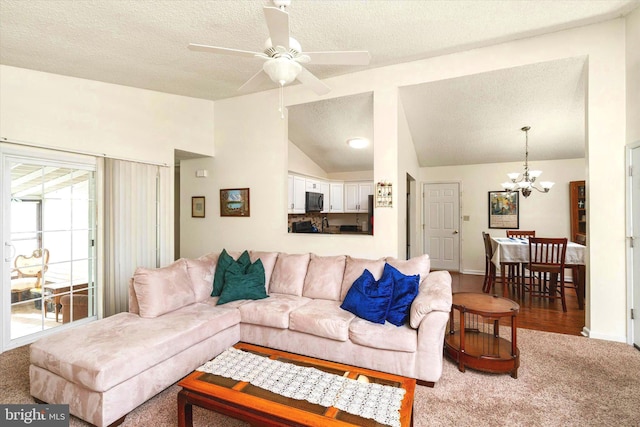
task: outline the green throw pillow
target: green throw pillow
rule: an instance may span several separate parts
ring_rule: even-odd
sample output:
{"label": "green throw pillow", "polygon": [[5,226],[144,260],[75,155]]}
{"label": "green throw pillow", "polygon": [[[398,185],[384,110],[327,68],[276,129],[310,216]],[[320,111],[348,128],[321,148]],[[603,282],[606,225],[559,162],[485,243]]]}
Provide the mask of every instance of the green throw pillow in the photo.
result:
{"label": "green throw pillow", "polygon": [[265,287],[265,271],[262,263],[259,258],[255,263],[249,265],[245,272],[243,268],[239,263],[235,263],[228,267],[225,274],[225,282],[219,299],[217,305],[225,304],[225,303],[238,300],[249,299],[254,300],[268,298]]}
{"label": "green throw pillow", "polygon": [[219,256],[214,276],[213,288],[211,296],[220,296],[224,286],[224,279],[227,269],[234,264],[238,264],[242,267],[242,271],[245,272],[247,268],[251,263],[249,253],[245,250],[238,259],[237,261],[230,256],[224,248],[222,252]]}

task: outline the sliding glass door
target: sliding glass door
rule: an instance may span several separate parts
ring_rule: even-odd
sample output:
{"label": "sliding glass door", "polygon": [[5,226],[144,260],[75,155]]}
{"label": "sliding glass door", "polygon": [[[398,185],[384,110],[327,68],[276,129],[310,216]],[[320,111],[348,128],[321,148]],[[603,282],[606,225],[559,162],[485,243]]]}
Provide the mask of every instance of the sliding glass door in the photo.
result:
{"label": "sliding glass door", "polygon": [[3,350],[27,343],[51,330],[73,322],[85,321],[96,316],[96,204],[95,160],[88,159],[87,163],[66,161],[58,156],[48,157],[41,152],[32,157],[6,150],[2,152],[2,230],[3,249],[2,278],[3,286],[2,299]]}

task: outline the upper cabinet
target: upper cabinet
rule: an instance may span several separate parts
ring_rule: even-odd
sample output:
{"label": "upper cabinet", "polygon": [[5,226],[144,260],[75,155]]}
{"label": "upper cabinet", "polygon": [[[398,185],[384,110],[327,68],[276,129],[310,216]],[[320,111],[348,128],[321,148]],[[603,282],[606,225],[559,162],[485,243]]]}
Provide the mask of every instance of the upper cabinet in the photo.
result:
{"label": "upper cabinet", "polygon": [[368,212],[368,196],[373,194],[373,182],[350,182],[344,184],[344,188],[345,198],[344,196],[345,203],[344,212]]}
{"label": "upper cabinet", "polygon": [[581,244],[586,244],[586,237],[587,233],[586,224],[587,219],[586,198],[586,190],[585,181],[572,181],[570,184],[570,208],[571,230],[571,241]]}
{"label": "upper cabinet", "polygon": [[305,213],[305,201],[306,183],[304,178],[299,176],[292,175],[288,175],[288,213]]}
{"label": "upper cabinet", "polygon": [[326,180],[301,176],[293,174],[288,174],[288,213],[293,214],[302,214],[306,212],[306,208],[305,204],[306,198],[305,192],[323,193],[324,205],[321,213],[364,213],[368,212],[368,196],[373,194],[374,190],[374,186],[373,182],[369,181],[347,182]]}
{"label": "upper cabinet", "polygon": [[326,182],[322,181],[324,182],[320,182],[320,190],[319,192],[323,194],[323,209],[320,213],[326,213],[330,212],[330,182]]}
{"label": "upper cabinet", "polygon": [[340,213],[344,212],[344,184],[341,182],[335,182],[330,184],[330,198],[329,213]]}

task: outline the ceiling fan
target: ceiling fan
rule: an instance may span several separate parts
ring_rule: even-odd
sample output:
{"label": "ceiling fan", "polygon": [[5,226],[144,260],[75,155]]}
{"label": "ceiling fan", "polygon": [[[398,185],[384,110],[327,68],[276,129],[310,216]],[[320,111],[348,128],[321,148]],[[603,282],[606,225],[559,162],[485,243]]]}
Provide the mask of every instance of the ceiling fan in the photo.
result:
{"label": "ceiling fan", "polygon": [[370,60],[369,52],[363,51],[303,52],[300,43],[289,35],[289,15],[285,8],[290,5],[291,0],[273,0],[275,7],[264,6],[264,13],[270,36],[266,41],[263,52],[258,52],[211,46],[190,43],[188,47],[190,50],[249,57],[256,57],[265,60],[262,68],[237,90],[244,92],[248,92],[258,87],[269,78],[281,87],[292,82],[296,79],[320,96],[329,92],[330,88],[300,64],[304,63],[346,65],[368,65]]}

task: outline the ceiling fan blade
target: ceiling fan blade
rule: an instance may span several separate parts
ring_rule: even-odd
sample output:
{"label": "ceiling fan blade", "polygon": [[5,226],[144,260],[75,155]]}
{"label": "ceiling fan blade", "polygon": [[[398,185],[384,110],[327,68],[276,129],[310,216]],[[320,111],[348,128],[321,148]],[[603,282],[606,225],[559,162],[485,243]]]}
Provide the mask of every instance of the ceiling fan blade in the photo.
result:
{"label": "ceiling fan blade", "polygon": [[243,92],[249,92],[258,88],[262,84],[267,81],[271,81],[267,74],[262,70],[260,70],[255,74],[237,90]]}
{"label": "ceiling fan blade", "polygon": [[249,57],[254,57],[257,55],[264,55],[260,52],[257,52],[226,48],[197,44],[190,43],[188,46],[189,50],[214,53],[231,55]]}
{"label": "ceiling fan blade", "polygon": [[290,47],[289,42],[289,16],[287,12],[275,7],[264,7],[264,13],[271,40],[272,46],[283,46],[288,51]]}
{"label": "ceiling fan blade", "polygon": [[331,89],[314,75],[302,66],[302,70],[296,78],[304,85],[308,87],[312,90],[319,95],[324,95],[330,92]]}
{"label": "ceiling fan blade", "polygon": [[322,64],[329,65],[327,64],[344,65],[368,65],[370,61],[371,57],[368,51],[332,51],[330,52],[304,52],[305,55],[309,56],[312,64]]}

